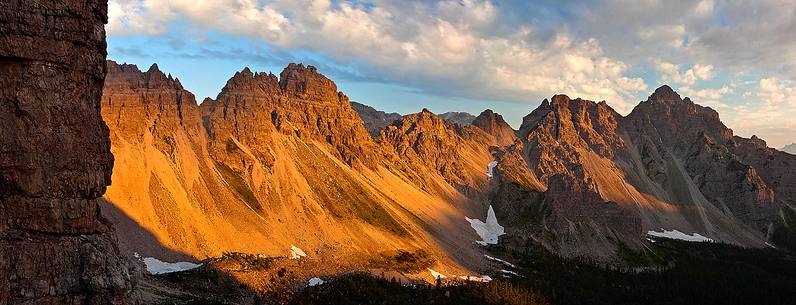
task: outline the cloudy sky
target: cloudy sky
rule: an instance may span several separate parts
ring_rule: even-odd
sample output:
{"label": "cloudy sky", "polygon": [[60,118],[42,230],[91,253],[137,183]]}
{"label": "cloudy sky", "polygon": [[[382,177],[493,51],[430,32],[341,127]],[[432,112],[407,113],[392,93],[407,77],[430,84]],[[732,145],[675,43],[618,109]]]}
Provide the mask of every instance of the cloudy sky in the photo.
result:
{"label": "cloudy sky", "polygon": [[436,112],[467,111],[476,114],[488,107],[500,113],[514,126],[545,98],[559,93],[598,101],[604,100],[624,115],[660,85],[669,84],[683,96],[718,110],[725,124],[742,136],[758,135],[777,148],[796,141],[796,0],[680,1],[670,0],[520,1],[405,1],[253,0],[110,0],[107,30],[109,59],[136,64],[144,70],[155,61],[165,71],[179,78],[199,98],[214,97],[231,75],[247,66],[256,71],[279,72],[289,61],[310,64],[332,79],[352,99],[389,112],[412,113],[426,107]]}

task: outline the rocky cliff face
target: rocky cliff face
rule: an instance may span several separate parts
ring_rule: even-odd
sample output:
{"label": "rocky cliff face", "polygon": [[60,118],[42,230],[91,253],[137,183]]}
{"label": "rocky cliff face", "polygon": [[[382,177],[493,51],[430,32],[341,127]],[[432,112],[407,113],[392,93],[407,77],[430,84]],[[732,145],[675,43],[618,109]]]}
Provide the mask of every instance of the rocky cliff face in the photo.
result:
{"label": "rocky cliff face", "polygon": [[[790,202],[794,188],[792,176],[785,169],[793,161],[790,155],[766,147],[765,143],[755,137],[748,139],[733,136],[731,131],[723,125],[715,111],[695,104],[687,98],[682,98],[667,86],[663,86],[635,108],[627,117],[622,117],[603,102],[597,103],[559,95],[545,101],[523,120],[519,133],[521,141],[505,150],[497,167],[499,180],[504,176],[525,177],[509,179],[519,187],[512,191],[516,196],[501,194],[493,199],[501,212],[503,205],[524,208],[513,199],[529,192],[546,190],[538,210],[547,211],[540,223],[560,237],[548,243],[565,255],[584,255],[609,258],[616,250],[615,239],[632,245],[649,230],[674,229],[688,233],[698,233],[716,240],[748,246],[762,246],[765,240],[784,240],[779,244],[785,245],[792,241]],[[516,159],[516,152],[521,150],[531,174],[501,166],[505,157]],[[518,181],[538,181],[542,186]]]}
{"label": "rocky cliff face", "polygon": [[[759,230],[766,230],[775,217],[778,208],[774,192],[759,175],[757,170],[751,163],[736,155],[734,150],[732,131],[722,124],[716,111],[695,104],[688,98],[682,99],[667,85],[656,90],[647,101],[639,104],[623,122],[630,137],[636,140],[642,153],[642,161],[654,169],[649,177],[660,185],[671,185],[669,178],[672,175],[660,174],[667,171],[658,165],[672,162],[680,164],[708,201],[713,205],[723,210],[728,210],[736,217]],[[678,187],[673,186],[672,192]]]}
{"label": "rocky cliff face", "polygon": [[425,109],[418,113],[407,115],[386,128],[378,141],[392,147],[400,158],[407,161],[418,169],[429,168],[438,171],[447,182],[466,192],[466,188],[485,191],[487,178],[486,172],[487,164],[493,159],[488,149],[489,143],[493,143],[494,139],[479,129],[472,126],[453,125]]}
{"label": "rocky cliff face", "polygon": [[108,129],[101,119],[99,105],[105,71],[105,42],[104,27],[107,5],[105,1],[67,1],[32,3],[25,1],[4,1],[0,6],[0,99],[0,195],[0,304],[125,304],[132,284],[130,264],[120,257],[110,226],[100,216],[97,200],[110,182],[113,158],[109,150]]}
{"label": "rocky cliff face", "polygon": [[[294,245],[308,253],[308,259],[324,266],[323,270],[301,270],[311,276],[362,268],[385,253],[399,249],[410,251],[420,248],[432,252],[440,264],[437,268],[462,272],[478,265],[480,256],[472,245],[475,236],[464,217],[483,217],[479,206],[448,183],[440,172],[420,161],[413,163],[399,155],[391,145],[373,140],[344,94],[338,92],[335,84],[310,66],[291,64],[278,76],[244,69],[233,76],[215,99],[207,99],[197,107],[193,96],[174,79],[153,67],[144,73],[133,66],[109,62],[109,73],[103,97],[102,113],[110,128],[112,150],[117,160],[112,183],[105,197],[113,213],[109,217],[119,224],[126,251],[173,260],[174,253],[200,258],[233,251],[285,257]],[[477,173],[483,186],[486,158]],[[453,217],[462,221],[439,223],[440,217]],[[456,258],[446,254],[455,250],[459,254]],[[125,225],[130,220],[142,226]],[[484,138],[490,137],[471,126]],[[335,261],[331,266],[320,261]]]}
{"label": "rocky cliff face", "polygon": [[622,174],[612,163],[613,158],[624,153],[625,143],[617,131],[621,116],[605,104],[578,99],[573,100],[563,95],[556,95],[549,102],[545,100],[539,107],[523,119],[520,136],[524,146],[523,155],[530,170],[546,190],[543,203],[548,213],[543,222],[559,237],[553,244],[564,255],[582,255],[605,258],[613,256],[614,246],[610,240],[630,240],[643,235],[641,217],[628,198],[634,194],[624,192]]}
{"label": "rocky cliff face", "polygon": [[235,75],[222,90],[217,99],[208,106],[206,116],[210,122],[209,129],[213,138],[220,134],[229,133],[248,143],[256,143],[264,137],[246,134],[261,127],[244,124],[249,123],[247,115],[268,115],[272,126],[283,134],[294,134],[300,138],[323,142],[336,148],[335,155],[350,165],[357,163],[372,167],[378,162],[378,152],[372,139],[368,134],[360,117],[351,107],[349,100],[342,92],[338,92],[335,84],[330,80],[316,71],[315,67],[298,64],[290,64],[281,72],[279,80],[273,74],[253,73],[247,68]]}
{"label": "rocky cliff face", "polygon": [[370,135],[375,138],[379,137],[380,132],[393,122],[400,119],[401,115],[397,113],[388,113],[374,109],[373,107],[352,101],[351,104],[354,110],[358,113]]}
{"label": "rocky cliff face", "polygon": [[515,132],[508,123],[506,123],[501,115],[496,113],[489,109],[483,111],[483,112],[471,122],[472,125],[495,137],[496,143],[499,146],[507,146],[513,144],[517,138]]}

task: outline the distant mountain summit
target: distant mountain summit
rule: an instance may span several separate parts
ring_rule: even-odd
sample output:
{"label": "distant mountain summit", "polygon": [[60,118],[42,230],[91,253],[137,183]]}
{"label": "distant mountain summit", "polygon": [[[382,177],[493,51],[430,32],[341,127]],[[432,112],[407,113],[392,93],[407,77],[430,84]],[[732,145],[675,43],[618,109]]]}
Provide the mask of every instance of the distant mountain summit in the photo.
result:
{"label": "distant mountain summit", "polygon": [[483,130],[487,133],[495,137],[496,144],[500,146],[507,146],[513,144],[516,139],[516,131],[512,129],[510,125],[506,123],[501,115],[494,112],[490,109],[485,110],[471,122],[471,124]]}
{"label": "distant mountain summit", "polygon": [[796,143],[792,143],[792,144],[787,145],[780,149],[780,150],[791,154],[796,155]]}
{"label": "distant mountain summit", "polygon": [[352,101],[350,102],[354,110],[358,113],[370,135],[375,138],[378,137],[380,132],[393,122],[401,118],[401,115],[397,113],[386,113],[386,112],[377,110],[373,107]]}
{"label": "distant mountain summit", "polygon": [[463,126],[471,124],[471,122],[476,118],[472,114],[465,112],[446,112],[438,115],[446,121],[453,124],[458,124]]}

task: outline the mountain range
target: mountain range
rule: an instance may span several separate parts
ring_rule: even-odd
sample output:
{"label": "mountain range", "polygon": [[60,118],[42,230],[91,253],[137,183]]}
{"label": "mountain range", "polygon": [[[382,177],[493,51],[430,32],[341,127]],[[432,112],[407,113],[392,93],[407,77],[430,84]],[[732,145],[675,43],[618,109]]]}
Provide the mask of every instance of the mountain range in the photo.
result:
{"label": "mountain range", "polygon": [[290,64],[278,75],[243,69],[231,77],[216,98],[197,103],[193,95],[155,65],[143,73],[136,66],[109,61],[100,111],[110,130],[111,150],[116,160],[111,184],[104,196],[104,211],[116,226],[123,251],[167,259],[180,257],[205,258],[231,251],[285,257],[294,245],[313,257],[336,263],[323,269],[328,272],[361,269],[374,259],[398,251],[429,251],[437,260],[434,269],[447,274],[473,274],[486,268],[481,248],[487,241],[470,220],[487,218],[487,210],[494,210],[497,222],[506,230],[499,240],[509,248],[537,244],[563,256],[589,257],[599,261],[618,262],[620,248],[644,249],[648,232],[675,230],[745,247],[794,247],[794,205],[796,198],[796,174],[789,170],[796,161],[796,156],[768,148],[763,139],[738,137],[719,120],[718,112],[681,97],[668,86],[660,87],[624,117],[607,104],[559,95],[543,101],[525,117],[517,131],[490,109],[475,117],[456,112],[444,117],[425,110],[412,114],[385,113],[352,101],[313,66]]}
{"label": "mountain range", "polygon": [[[720,121],[718,113],[662,85],[624,117],[606,104],[558,94],[538,104],[515,130],[496,112],[486,109],[477,116],[459,112],[436,114],[426,109],[406,115],[384,112],[352,101],[314,67],[291,63],[278,75],[244,69],[231,76],[217,97],[198,101],[178,80],[153,65],[143,72],[135,65],[107,61],[106,26],[109,6],[105,0],[11,1],[0,3],[0,230],[0,304],[321,304],[358,303],[476,304],[493,303],[526,304],[579,304],[592,302],[604,304],[787,303],[793,300],[793,255],[796,245],[796,155],[770,148],[763,139],[738,137]],[[695,244],[662,238],[717,242]]]}

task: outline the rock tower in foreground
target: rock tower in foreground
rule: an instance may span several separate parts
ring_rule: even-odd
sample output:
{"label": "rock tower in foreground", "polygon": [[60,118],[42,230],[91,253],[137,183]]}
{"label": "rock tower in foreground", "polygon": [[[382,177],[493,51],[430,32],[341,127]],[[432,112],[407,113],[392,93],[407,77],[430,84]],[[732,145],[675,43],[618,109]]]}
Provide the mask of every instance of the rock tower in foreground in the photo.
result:
{"label": "rock tower in foreground", "polygon": [[8,0],[0,2],[0,126],[0,304],[126,304],[132,281],[129,262],[121,257],[108,225],[101,219],[97,201],[110,182],[113,160],[109,147],[108,129],[102,120],[99,106],[106,69],[105,62],[106,50],[104,25],[107,20],[107,2],[103,0],[69,0],[47,1]]}

